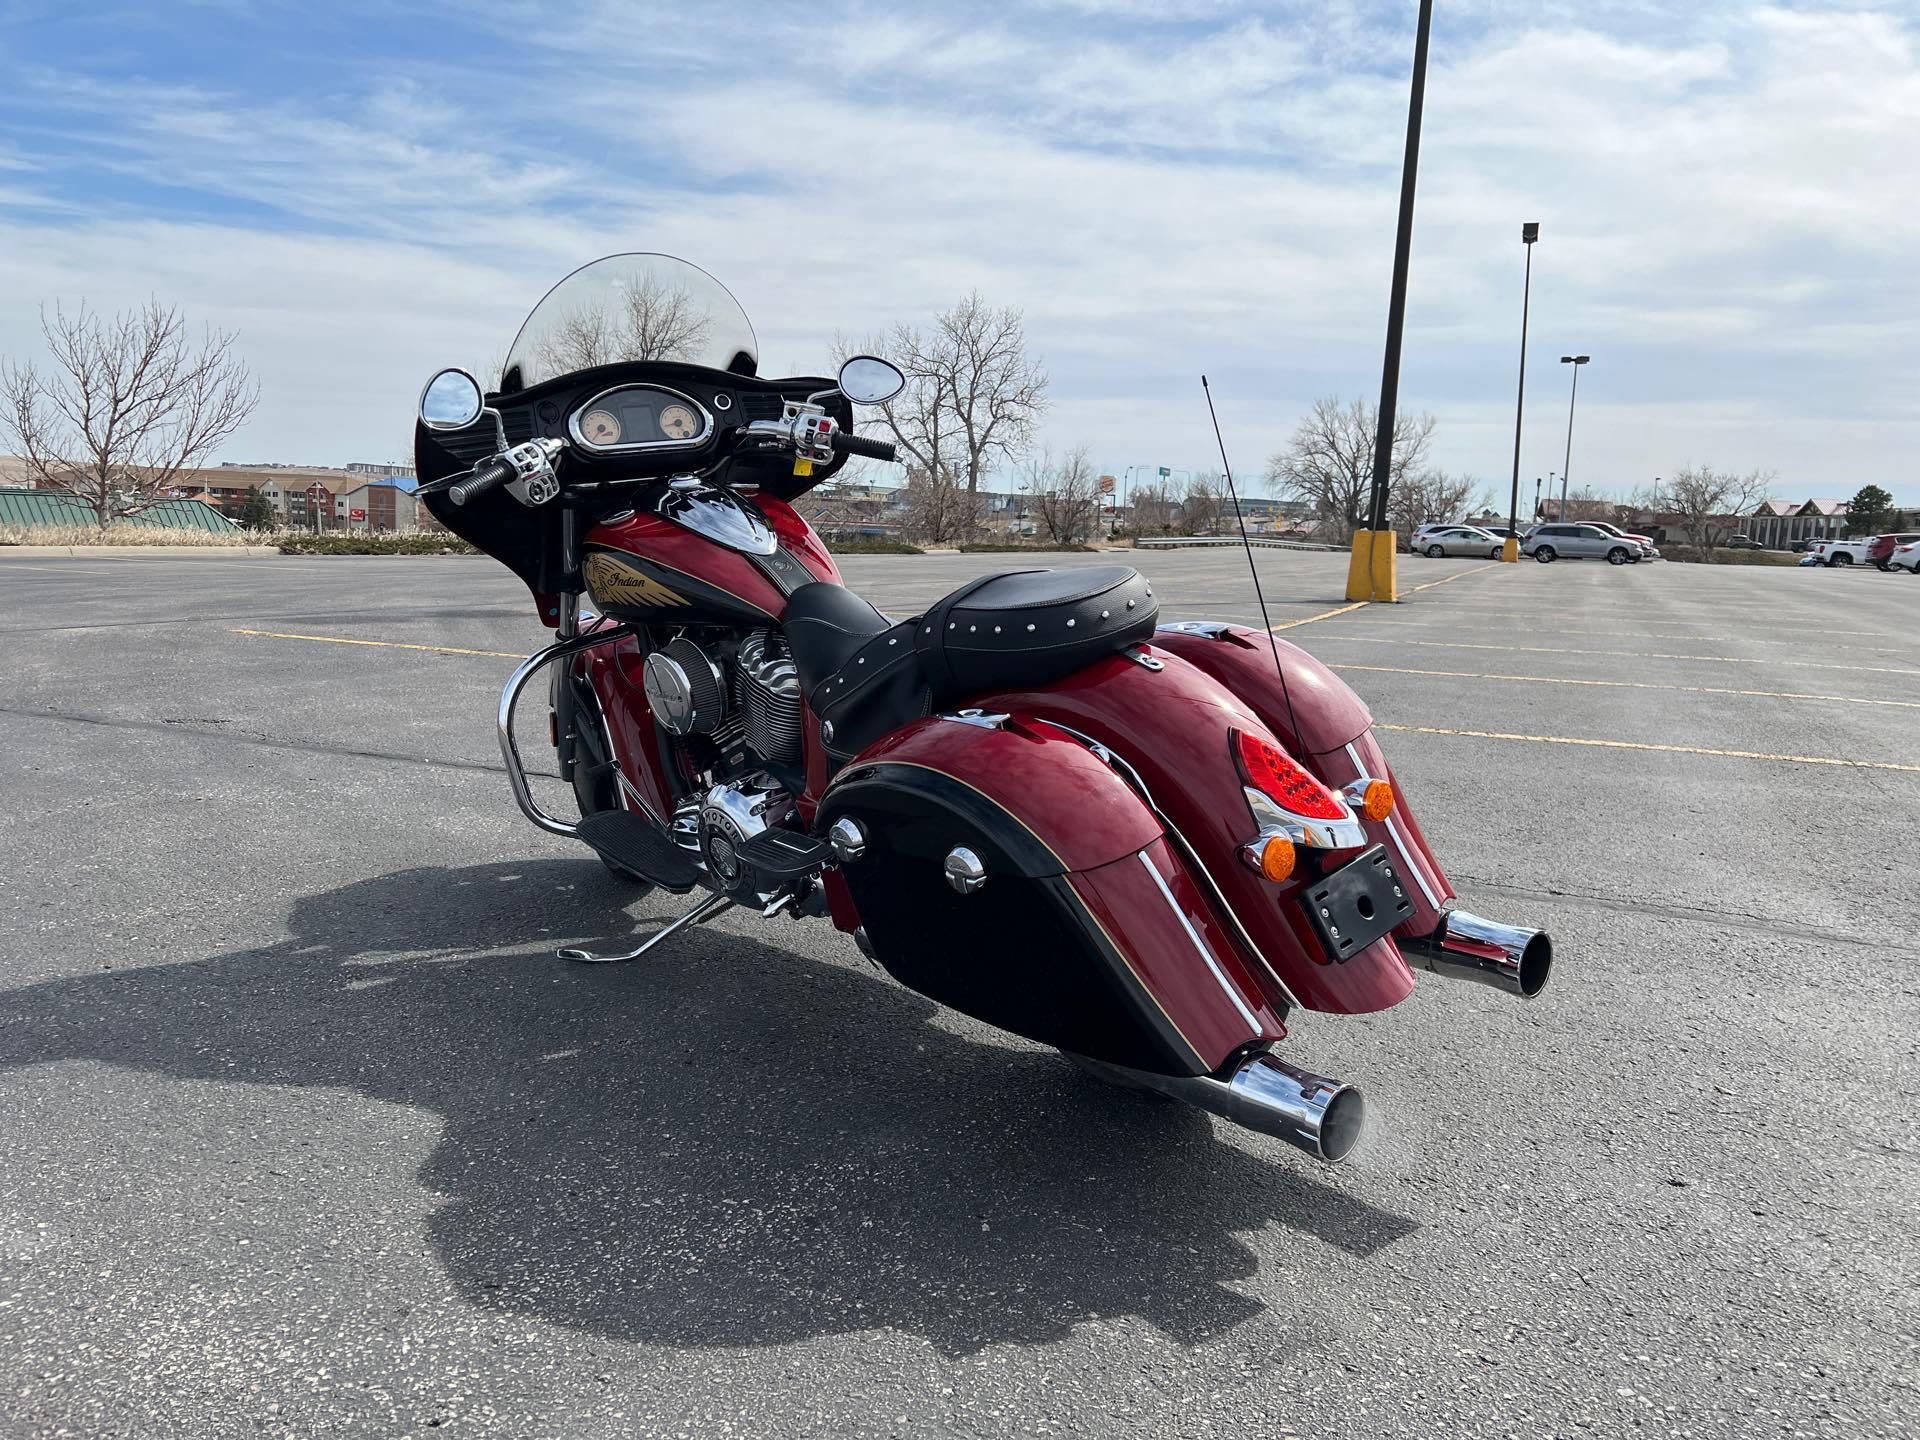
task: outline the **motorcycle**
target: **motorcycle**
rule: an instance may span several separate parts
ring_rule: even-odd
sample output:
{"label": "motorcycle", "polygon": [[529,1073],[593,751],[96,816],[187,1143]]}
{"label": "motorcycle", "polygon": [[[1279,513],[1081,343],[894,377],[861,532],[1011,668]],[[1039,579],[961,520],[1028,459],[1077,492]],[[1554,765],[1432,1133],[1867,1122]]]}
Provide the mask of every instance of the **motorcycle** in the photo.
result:
{"label": "motorcycle", "polygon": [[[853,406],[886,405],[906,381],[885,359],[857,355],[828,377],[761,378],[752,326],[731,293],[703,270],[669,256],[630,253],[596,260],[555,285],[522,325],[491,395],[466,370],[443,369],[423,388],[415,437],[420,494],[439,521],[519,574],[556,639],[513,671],[496,718],[513,797],[534,826],[582,843],[629,883],[697,897],[690,909],[626,953],[559,952],[578,963],[627,962],[731,907],[830,923],[898,981],[942,1004],[1061,1052],[1104,1079],[1172,1096],[1336,1162],[1352,1151],[1364,1124],[1361,1090],[1294,1065],[1279,1051],[1294,1012],[1370,1013],[1406,999],[1417,968],[1531,999],[1545,986],[1554,956],[1549,936],[1461,910],[1353,691],[1301,648],[1237,623],[1160,620],[1153,585],[1126,565],[1010,570],[971,581],[917,615],[893,619],[844,586],[833,556],[792,503],[856,456],[893,461],[895,446],[855,432]],[[579,814],[553,815],[532,794],[515,724],[520,698],[546,676],[549,743]]]}

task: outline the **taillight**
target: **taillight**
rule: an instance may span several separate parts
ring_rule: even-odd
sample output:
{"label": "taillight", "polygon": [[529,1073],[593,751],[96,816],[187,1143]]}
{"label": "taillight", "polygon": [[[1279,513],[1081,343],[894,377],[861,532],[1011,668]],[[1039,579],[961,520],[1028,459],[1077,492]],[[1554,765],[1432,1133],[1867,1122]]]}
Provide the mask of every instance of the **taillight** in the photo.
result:
{"label": "taillight", "polygon": [[1242,770],[1249,783],[1288,813],[1308,819],[1335,821],[1349,819],[1349,812],[1337,797],[1276,745],[1244,731],[1234,731],[1234,741]]}

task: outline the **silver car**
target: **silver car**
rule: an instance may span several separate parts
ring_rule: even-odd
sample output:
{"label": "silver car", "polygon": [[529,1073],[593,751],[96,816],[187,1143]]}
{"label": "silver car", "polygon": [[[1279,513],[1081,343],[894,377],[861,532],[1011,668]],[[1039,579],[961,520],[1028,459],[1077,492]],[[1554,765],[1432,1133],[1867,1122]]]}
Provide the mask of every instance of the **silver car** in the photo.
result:
{"label": "silver car", "polygon": [[1644,548],[1635,541],[1609,533],[1595,525],[1582,523],[1544,524],[1534,529],[1522,543],[1522,552],[1543,563],[1562,558],[1589,558],[1604,559],[1615,565],[1638,563],[1645,553]]}
{"label": "silver car", "polygon": [[1500,557],[1503,545],[1501,538],[1484,529],[1468,526],[1446,526],[1425,529],[1414,537],[1412,548],[1430,557],[1455,556],[1485,556],[1495,559]]}

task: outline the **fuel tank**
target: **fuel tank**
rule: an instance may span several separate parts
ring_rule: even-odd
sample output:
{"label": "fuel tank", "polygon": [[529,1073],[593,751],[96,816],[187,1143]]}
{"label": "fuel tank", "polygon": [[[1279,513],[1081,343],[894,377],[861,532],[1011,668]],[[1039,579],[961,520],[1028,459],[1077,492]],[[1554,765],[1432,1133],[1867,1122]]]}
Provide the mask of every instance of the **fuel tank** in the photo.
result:
{"label": "fuel tank", "polygon": [[615,619],[642,623],[758,625],[779,624],[787,596],[800,586],[818,581],[840,584],[840,575],[829,553],[805,520],[787,504],[771,496],[710,500],[701,495],[663,491],[648,508],[617,513],[592,528],[584,539],[582,573],[596,610]]}

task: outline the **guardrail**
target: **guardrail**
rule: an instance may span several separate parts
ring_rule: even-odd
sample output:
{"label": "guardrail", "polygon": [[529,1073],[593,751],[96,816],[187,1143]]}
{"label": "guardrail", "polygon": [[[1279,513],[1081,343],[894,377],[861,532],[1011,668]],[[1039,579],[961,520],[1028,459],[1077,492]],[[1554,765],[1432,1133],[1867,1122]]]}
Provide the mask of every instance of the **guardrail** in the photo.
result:
{"label": "guardrail", "polygon": [[[1241,538],[1237,537],[1148,537],[1136,538],[1133,543],[1136,548],[1164,548],[1229,546],[1239,548],[1242,544]],[[1283,540],[1263,537],[1248,537],[1245,543],[1255,547],[1324,552],[1340,551],[1346,548],[1325,543]]]}

